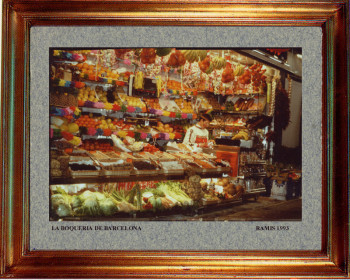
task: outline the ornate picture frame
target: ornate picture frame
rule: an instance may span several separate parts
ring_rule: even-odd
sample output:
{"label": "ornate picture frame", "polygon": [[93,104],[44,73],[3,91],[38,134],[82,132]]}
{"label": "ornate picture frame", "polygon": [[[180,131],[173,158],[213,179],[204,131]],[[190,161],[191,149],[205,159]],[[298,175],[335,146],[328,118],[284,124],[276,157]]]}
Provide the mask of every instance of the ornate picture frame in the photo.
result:
{"label": "ornate picture frame", "polygon": [[[0,277],[33,278],[68,278],[81,277],[88,278],[213,278],[246,277],[349,277],[349,187],[348,183],[349,173],[349,69],[349,1],[288,1],[252,2],[247,0],[238,2],[228,1],[167,1],[163,3],[159,1],[62,1],[58,2],[6,0],[3,4],[3,33],[1,113],[1,166],[0,247],[1,252]],[[322,242],[320,251],[163,251],[159,250],[145,251],[65,251],[50,251],[30,250],[29,196],[30,142],[28,137],[29,129],[29,84],[30,28],[39,26],[116,26],[120,25],[177,26],[256,26],[321,27],[323,32],[322,51],[322,69],[323,75],[322,100]]]}

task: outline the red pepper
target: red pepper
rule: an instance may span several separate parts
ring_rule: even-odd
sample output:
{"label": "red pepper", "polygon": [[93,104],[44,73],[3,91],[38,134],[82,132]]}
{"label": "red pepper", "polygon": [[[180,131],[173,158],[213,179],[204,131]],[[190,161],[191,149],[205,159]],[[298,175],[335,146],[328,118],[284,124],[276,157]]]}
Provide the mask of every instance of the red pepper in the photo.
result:
{"label": "red pepper", "polygon": [[149,201],[147,204],[143,205],[143,208],[146,209],[152,209],[153,207],[153,206]]}

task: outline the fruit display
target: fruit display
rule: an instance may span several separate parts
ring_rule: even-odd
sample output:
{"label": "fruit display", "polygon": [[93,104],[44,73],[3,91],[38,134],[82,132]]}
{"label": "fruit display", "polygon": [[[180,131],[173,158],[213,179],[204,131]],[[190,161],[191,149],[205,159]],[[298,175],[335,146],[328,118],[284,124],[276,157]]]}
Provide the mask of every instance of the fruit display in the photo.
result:
{"label": "fruit display", "polygon": [[203,73],[208,74],[212,73],[214,69],[214,66],[209,56],[206,57],[206,58],[198,63],[200,69]]}
{"label": "fruit display", "polygon": [[202,60],[204,60],[207,56],[207,51],[205,50],[183,50],[182,52],[186,60],[190,63],[196,62]]}
{"label": "fruit display", "polygon": [[261,64],[256,63],[250,67],[250,69],[252,72],[252,80],[253,90],[254,92],[258,92],[259,91],[259,87],[264,83],[265,83],[266,77],[267,76],[263,75],[266,71],[266,69],[262,69],[263,65]]}
{"label": "fruit display", "polygon": [[125,103],[129,106],[142,108],[146,108],[146,107],[145,103],[142,102],[140,98],[126,95],[126,94],[121,93],[120,92],[119,97],[123,103]]}
{"label": "fruit display", "polygon": [[247,85],[251,83],[251,71],[247,69],[243,72],[243,74],[239,76],[238,81],[240,84]]}
{"label": "fruit display", "polygon": [[108,78],[116,80],[120,77],[120,75],[116,69],[112,69],[100,66],[101,65],[94,65],[86,63],[81,63],[76,65],[77,68],[81,71],[80,73],[80,77],[84,79],[93,80],[98,80],[98,77]]}
{"label": "fruit display", "polygon": [[244,73],[245,69],[244,69],[245,67],[243,65],[239,64],[235,67],[234,74],[234,76],[238,77],[240,76]]}
{"label": "fruit display", "polygon": [[250,139],[248,132],[244,130],[240,130],[237,134],[232,137],[232,140],[246,140],[246,141]]}
{"label": "fruit display", "polygon": [[143,72],[140,71],[136,73],[134,80],[134,88],[137,89],[143,89],[144,85],[144,76]]}
{"label": "fruit display", "polygon": [[161,110],[161,109],[158,99],[154,98],[144,98],[143,100],[149,110],[151,107],[152,109]]}
{"label": "fruit display", "polygon": [[233,70],[230,63],[226,63],[226,67],[223,72],[222,75],[222,80],[221,78],[222,83],[229,83],[233,81],[235,77],[233,71]]}
{"label": "fruit display", "polygon": [[161,132],[171,133],[174,132],[174,127],[173,129],[172,125],[168,124],[163,124],[162,122],[158,122],[157,125],[156,129]]}
{"label": "fruit display", "polygon": [[191,101],[188,101],[182,98],[178,98],[174,100],[177,105],[180,109],[182,113],[191,113],[191,114],[195,113],[192,107],[192,105]]}
{"label": "fruit display", "polygon": [[201,179],[200,184],[204,195],[203,199],[205,204],[210,204],[213,202],[217,202],[221,200],[230,200],[239,199],[243,195],[244,191],[243,186],[233,183],[231,179],[227,178],[220,179]]}
{"label": "fruit display", "polygon": [[87,88],[80,89],[78,95],[78,101],[84,101],[99,102],[99,100],[97,96],[96,91],[90,88],[91,87],[85,87]]}
{"label": "fruit display", "polygon": [[179,50],[176,50],[172,53],[171,54],[167,63],[167,66],[176,68],[182,66],[186,63],[186,60],[183,53]]}
{"label": "fruit display", "polygon": [[166,84],[166,89],[170,94],[183,95],[196,95],[197,93],[197,89],[190,88],[183,83],[179,82],[181,81],[171,80],[169,79]]}
{"label": "fruit display", "polygon": [[140,55],[141,61],[141,63],[146,64],[151,64],[155,63],[156,55],[156,50],[153,48],[143,48]]}
{"label": "fruit display", "polygon": [[155,146],[148,143],[145,145],[144,144],[143,151],[146,152],[151,153],[151,154],[155,153],[159,151],[159,149],[155,147]]}
{"label": "fruit display", "polygon": [[220,70],[221,69],[226,67],[226,59],[222,57],[214,57],[212,61],[214,69]]}
{"label": "fruit display", "polygon": [[96,119],[91,117],[88,115],[82,115],[80,118],[75,121],[75,124],[79,126],[79,127],[94,128],[98,128],[99,124],[101,124],[101,122]]}
{"label": "fruit display", "polygon": [[169,55],[172,49],[173,48],[156,48],[156,52],[157,56],[163,57]]}
{"label": "fruit display", "polygon": [[103,151],[101,152],[108,151],[112,151],[114,150],[113,145],[109,142],[111,141],[99,140],[85,140],[80,147],[80,148],[85,150],[88,151]]}

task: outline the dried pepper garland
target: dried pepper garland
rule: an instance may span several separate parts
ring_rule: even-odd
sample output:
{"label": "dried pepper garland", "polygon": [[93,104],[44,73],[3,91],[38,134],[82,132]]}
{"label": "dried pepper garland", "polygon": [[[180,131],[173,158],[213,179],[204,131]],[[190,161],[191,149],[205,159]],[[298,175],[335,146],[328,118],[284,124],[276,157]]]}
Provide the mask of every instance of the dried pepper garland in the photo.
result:
{"label": "dried pepper garland", "polygon": [[279,83],[279,84],[276,91],[275,104],[275,127],[277,128],[286,129],[290,121],[290,100],[287,91],[283,88],[281,83]]}

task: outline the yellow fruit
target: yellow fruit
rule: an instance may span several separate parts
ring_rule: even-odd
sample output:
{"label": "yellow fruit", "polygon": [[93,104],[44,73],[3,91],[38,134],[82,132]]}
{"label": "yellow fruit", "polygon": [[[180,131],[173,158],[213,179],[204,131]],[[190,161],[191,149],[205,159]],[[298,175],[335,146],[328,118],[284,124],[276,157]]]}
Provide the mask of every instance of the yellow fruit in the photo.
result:
{"label": "yellow fruit", "polygon": [[63,131],[68,131],[68,126],[65,124],[64,124],[60,126],[60,129]]}
{"label": "yellow fruit", "polygon": [[71,123],[69,124],[68,125],[68,130],[70,133],[74,133],[78,131],[79,131],[79,126],[75,123]]}

